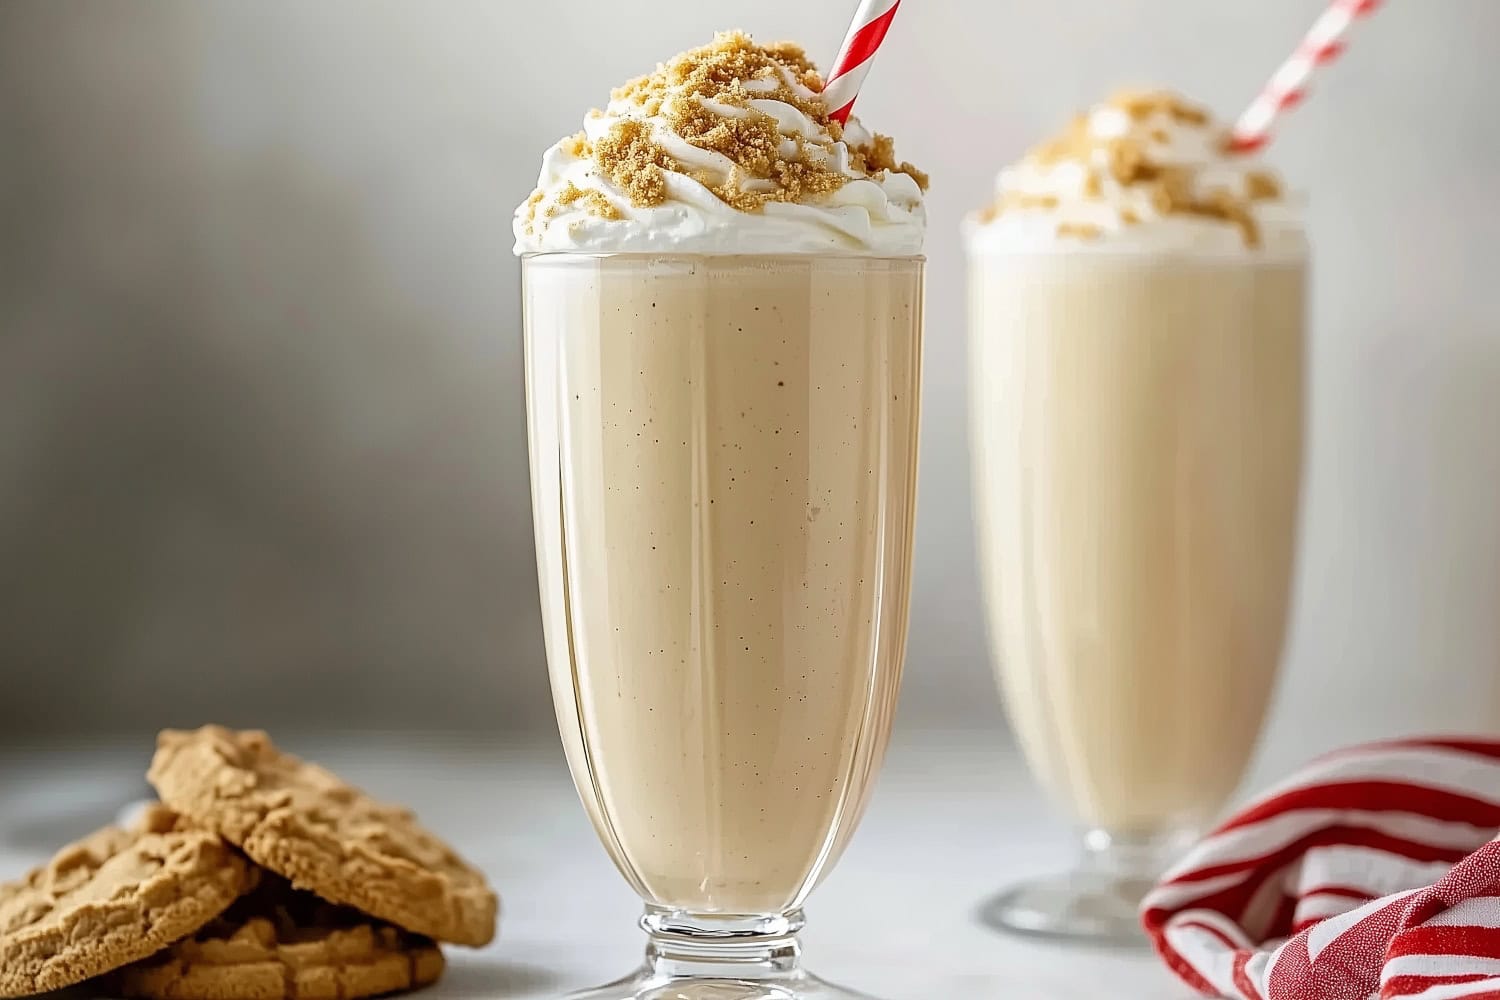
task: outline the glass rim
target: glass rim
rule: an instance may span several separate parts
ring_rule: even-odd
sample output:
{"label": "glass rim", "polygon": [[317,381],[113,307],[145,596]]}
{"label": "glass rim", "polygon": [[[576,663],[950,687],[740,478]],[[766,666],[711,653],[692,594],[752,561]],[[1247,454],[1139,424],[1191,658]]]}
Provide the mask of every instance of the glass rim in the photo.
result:
{"label": "glass rim", "polygon": [[695,260],[712,259],[754,261],[761,260],[782,262],[801,260],[816,261],[916,263],[926,264],[926,254],[898,255],[851,253],[837,251],[817,252],[794,251],[774,253],[719,251],[599,251],[543,250],[523,252],[517,256],[524,262],[546,259],[559,260],[573,259],[580,260],[619,259],[642,261],[661,260]]}
{"label": "glass rim", "polygon": [[1144,262],[1206,262],[1239,264],[1253,266],[1310,262],[1315,255],[1310,246],[1275,250],[1261,249],[1246,251],[1238,249],[1128,249],[1064,247],[1006,248],[990,249],[978,247],[965,240],[964,255],[969,260],[1020,258],[1040,258],[1099,259],[1114,261],[1129,260]]}

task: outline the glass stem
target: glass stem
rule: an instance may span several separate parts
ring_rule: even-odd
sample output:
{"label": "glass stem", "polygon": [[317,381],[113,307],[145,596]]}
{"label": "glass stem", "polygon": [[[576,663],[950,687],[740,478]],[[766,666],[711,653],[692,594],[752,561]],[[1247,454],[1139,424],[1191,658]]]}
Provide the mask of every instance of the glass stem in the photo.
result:
{"label": "glass stem", "polygon": [[648,905],[640,924],[649,936],[646,960],[651,975],[667,980],[678,979],[785,980],[801,974],[799,932],[805,922],[801,910],[771,915],[705,915]]}
{"label": "glass stem", "polygon": [[1143,895],[1193,839],[1190,832],[1173,832],[1144,836],[1112,833],[1102,829],[1090,829],[1083,834],[1083,857],[1080,867],[1084,870],[1114,879],[1119,884]]}

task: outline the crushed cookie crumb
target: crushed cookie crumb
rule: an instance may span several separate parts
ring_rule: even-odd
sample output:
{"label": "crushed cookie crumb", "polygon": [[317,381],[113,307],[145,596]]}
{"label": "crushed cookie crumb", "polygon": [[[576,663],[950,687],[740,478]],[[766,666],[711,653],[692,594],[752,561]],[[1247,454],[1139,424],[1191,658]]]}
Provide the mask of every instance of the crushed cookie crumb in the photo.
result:
{"label": "crushed cookie crumb", "polygon": [[1022,192],[1011,191],[1003,194],[982,209],[979,216],[982,221],[988,221],[1011,211],[1040,210],[1051,210],[1057,208],[1061,202],[1056,196],[1048,194],[1034,195]]}
{"label": "crushed cookie crumb", "polygon": [[1058,207],[1060,203],[1058,196],[1047,194],[1035,195],[1019,192],[1010,192],[1002,200],[1007,209],[1025,210],[1034,209],[1050,210]]}
{"label": "crushed cookie crumb", "polygon": [[1106,157],[1110,174],[1117,183],[1127,185],[1136,181],[1138,173],[1147,163],[1144,153],[1139,144],[1131,142],[1124,138],[1110,139],[1106,145]]}
{"label": "crushed cookie crumb", "polygon": [[591,191],[586,194],[585,203],[590,213],[607,220],[617,220],[623,217],[619,209],[602,193],[598,191]]}
{"label": "crushed cookie crumb", "polygon": [[1194,215],[1219,219],[1236,225],[1240,230],[1246,246],[1253,248],[1260,245],[1259,228],[1245,203],[1226,190],[1215,189],[1185,205],[1185,211]]}
{"label": "crushed cookie crumb", "polygon": [[1246,194],[1251,201],[1279,199],[1282,194],[1282,187],[1280,181],[1273,175],[1266,171],[1257,170],[1248,172],[1245,176]]}
{"label": "crushed cookie crumb", "polygon": [[622,217],[618,208],[602,193],[596,190],[584,190],[569,181],[548,211],[549,219],[563,208],[581,201],[589,213],[605,219],[618,219]]}
{"label": "crushed cookie crumb", "polygon": [[665,172],[677,170],[677,164],[662,147],[651,139],[649,125],[640,120],[626,119],[615,123],[606,136],[594,144],[595,158],[613,183],[625,191],[633,204],[639,207],[649,207],[661,204],[666,200],[666,185]]}
{"label": "crushed cookie crumb", "polygon": [[1170,110],[1172,117],[1179,122],[1195,126],[1203,126],[1209,123],[1209,116],[1206,109],[1180,101],[1173,104]]}
{"label": "crushed cookie crumb", "polygon": [[1167,115],[1177,122],[1198,126],[1206,125],[1210,119],[1208,112],[1201,106],[1188,101],[1171,91],[1159,90],[1136,91],[1124,90],[1113,95],[1106,101],[1106,105],[1125,112],[1132,120],[1141,121],[1157,115]]}
{"label": "crushed cookie crumb", "polygon": [[1092,223],[1070,222],[1060,222],[1056,228],[1056,235],[1060,238],[1072,237],[1087,240],[1096,240],[1103,235],[1102,229],[1097,225]]}
{"label": "crushed cookie crumb", "polygon": [[537,189],[530,195],[525,203],[526,215],[525,231],[529,234],[535,233],[536,216],[538,207],[544,199],[545,195],[541,189]]}
{"label": "crushed cookie crumb", "polygon": [[869,175],[894,166],[893,140],[888,136],[876,133],[869,147],[852,150],[851,163],[856,170]]}
{"label": "crushed cookie crumb", "polygon": [[895,172],[903,173],[910,177],[917,185],[919,190],[925,193],[930,187],[930,175],[926,172],[921,170],[908,161],[903,161],[895,167]]}
{"label": "crushed cookie crumb", "polygon": [[1106,104],[1125,112],[1133,120],[1144,120],[1157,112],[1160,108],[1161,93],[1153,91],[1120,90],[1107,100]]}
{"label": "crushed cookie crumb", "polygon": [[886,173],[906,173],[924,193],[929,187],[929,175],[909,162],[896,160],[893,138],[876,132],[868,146],[851,148],[851,164],[855,170],[870,176],[880,176]]}

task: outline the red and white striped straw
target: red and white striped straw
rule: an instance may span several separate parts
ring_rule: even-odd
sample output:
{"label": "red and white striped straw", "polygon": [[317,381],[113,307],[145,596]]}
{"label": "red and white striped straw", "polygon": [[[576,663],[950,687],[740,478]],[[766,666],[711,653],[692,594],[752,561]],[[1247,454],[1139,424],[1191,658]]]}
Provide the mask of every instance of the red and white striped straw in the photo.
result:
{"label": "red and white striped straw", "polygon": [[1345,49],[1343,38],[1355,21],[1369,14],[1377,7],[1379,0],[1334,0],[1327,10],[1319,17],[1290,58],[1280,66],[1254,101],[1238,120],[1231,132],[1230,149],[1245,153],[1257,151],[1269,142],[1271,127],[1282,114],[1301,103],[1306,95],[1308,82],[1316,70],[1335,60]]}
{"label": "red and white striped straw", "polygon": [[900,0],[860,0],[860,5],[831,70],[823,91],[824,102],[831,108],[830,117],[842,124],[846,123],[860,88],[899,5]]}

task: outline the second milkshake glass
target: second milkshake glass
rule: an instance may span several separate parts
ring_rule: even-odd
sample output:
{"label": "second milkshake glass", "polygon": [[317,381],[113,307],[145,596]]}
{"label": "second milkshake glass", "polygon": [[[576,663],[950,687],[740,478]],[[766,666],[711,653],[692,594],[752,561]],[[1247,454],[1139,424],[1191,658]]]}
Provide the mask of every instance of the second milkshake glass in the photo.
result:
{"label": "second milkshake glass", "polygon": [[1256,742],[1279,662],[1291,586],[1302,447],[1304,260],[1260,262],[1199,256],[1065,252],[974,255],[971,266],[972,437],[981,565],[994,659],[1010,719],[1035,774],[1083,830],[1083,862],[1074,872],[1021,885],[990,902],[983,916],[997,927],[1098,940],[1141,941],[1135,907],[1156,877],[1234,791]]}
{"label": "second milkshake glass", "polygon": [[916,467],[923,265],[921,258],[553,253],[524,257],[526,363],[534,509],[547,648],[555,705],[574,782],[607,852],[645,903],[646,964],[636,975],[579,996],[600,1000],[814,1000],[858,997],[808,975],[798,959],[803,901],[840,856],[864,808],[888,739],[907,633]]}
{"label": "second milkshake glass", "polygon": [[981,918],[997,928],[1098,941],[1144,943],[1136,910],[1145,891],[1234,793],[1254,749],[1277,674],[1291,595],[1302,467],[1307,246],[1297,207],[1282,197],[1279,179],[1257,163],[1225,153],[1224,133],[1205,110],[1167,92],[1123,92],[1094,108],[1000,176],[996,202],[969,222],[971,438],[979,558],[994,666],[1016,738],[1040,784],[1082,832],[1083,857],[1076,870],[1011,888],[984,905]]}

